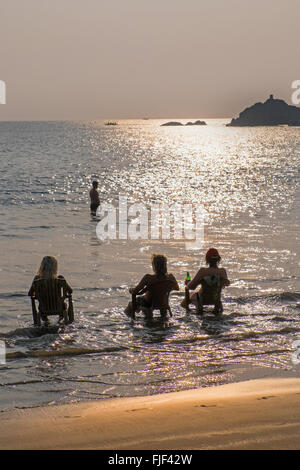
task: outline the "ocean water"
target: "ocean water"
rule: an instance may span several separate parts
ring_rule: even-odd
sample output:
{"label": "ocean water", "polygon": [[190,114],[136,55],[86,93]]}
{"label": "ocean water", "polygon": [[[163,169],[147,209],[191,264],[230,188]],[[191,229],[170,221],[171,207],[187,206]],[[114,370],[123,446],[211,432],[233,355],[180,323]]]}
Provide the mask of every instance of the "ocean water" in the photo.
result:
{"label": "ocean water", "polygon": [[[6,345],[6,364],[0,366],[0,410],[126,396],[147,395],[221,384],[258,377],[299,376],[300,366],[292,362],[293,344],[300,336],[299,236],[300,168],[300,130],[292,127],[226,128],[224,120],[207,120],[208,126],[160,127],[160,120],[119,121],[118,126],[105,126],[103,122],[0,122],[0,233],[1,253],[0,276],[0,339]],[[206,212],[203,248],[188,251],[183,240],[122,240],[100,241],[96,235],[97,220],[90,217],[88,193],[92,179],[98,179],[101,201],[117,204],[119,195],[126,195],[131,202],[140,202],[148,206],[157,202],[202,205]],[[50,328],[33,328],[31,306],[27,292],[42,257],[47,254],[57,256],[60,270],[74,289],[75,322],[71,325],[58,327],[53,316]],[[129,299],[128,287],[136,284],[144,273],[151,272],[150,257],[154,251],[168,255],[168,267],[181,284],[181,292],[171,295],[172,318],[164,325],[158,318],[149,324],[139,315],[134,323],[122,312]],[[180,307],[186,270],[193,275],[204,262],[205,251],[212,246],[218,248],[232,285],[223,292],[224,316],[216,320],[208,308],[203,318]]]}

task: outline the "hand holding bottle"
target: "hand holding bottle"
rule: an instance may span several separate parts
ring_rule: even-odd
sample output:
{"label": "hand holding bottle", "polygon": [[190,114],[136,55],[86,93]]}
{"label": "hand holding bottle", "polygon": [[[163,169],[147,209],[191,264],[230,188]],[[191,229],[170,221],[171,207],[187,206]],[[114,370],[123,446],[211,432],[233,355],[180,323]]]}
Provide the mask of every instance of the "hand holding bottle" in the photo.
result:
{"label": "hand holding bottle", "polygon": [[185,285],[186,285],[190,282],[191,278],[189,273],[188,271],[186,277],[185,281]]}

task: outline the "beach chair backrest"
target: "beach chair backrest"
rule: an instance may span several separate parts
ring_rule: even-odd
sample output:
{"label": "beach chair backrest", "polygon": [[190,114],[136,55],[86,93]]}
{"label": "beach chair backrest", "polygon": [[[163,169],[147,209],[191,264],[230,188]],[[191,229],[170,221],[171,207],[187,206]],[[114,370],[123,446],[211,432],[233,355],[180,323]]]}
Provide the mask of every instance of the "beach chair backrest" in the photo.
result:
{"label": "beach chair backrest", "polygon": [[34,281],[34,286],[35,296],[39,303],[39,310],[41,314],[46,315],[59,315],[63,313],[64,307],[64,301],[67,295],[66,290],[66,281],[63,279],[57,278],[55,279],[39,279]]}
{"label": "beach chair backrest", "polygon": [[220,301],[221,294],[222,284],[220,276],[214,276],[216,275],[212,276],[208,276],[202,279],[201,282],[203,293],[203,303],[206,304],[213,304]]}
{"label": "beach chair backrest", "polygon": [[168,307],[169,303],[169,295],[171,290],[170,283],[170,282],[167,278],[166,280],[162,280],[158,283],[154,283],[151,287],[152,307],[154,309],[159,309]]}

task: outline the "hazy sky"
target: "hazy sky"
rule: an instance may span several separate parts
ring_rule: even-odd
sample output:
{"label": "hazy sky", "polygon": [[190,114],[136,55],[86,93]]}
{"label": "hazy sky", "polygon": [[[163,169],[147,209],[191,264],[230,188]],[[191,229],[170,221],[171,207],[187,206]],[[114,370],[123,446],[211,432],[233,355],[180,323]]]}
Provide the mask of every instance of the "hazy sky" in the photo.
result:
{"label": "hazy sky", "polygon": [[300,78],[299,45],[300,0],[29,0],[0,0],[0,79],[7,83],[7,105],[0,105],[0,120],[41,119],[98,119],[157,117],[232,117],[254,102],[266,99],[271,92],[291,103],[291,82]]}

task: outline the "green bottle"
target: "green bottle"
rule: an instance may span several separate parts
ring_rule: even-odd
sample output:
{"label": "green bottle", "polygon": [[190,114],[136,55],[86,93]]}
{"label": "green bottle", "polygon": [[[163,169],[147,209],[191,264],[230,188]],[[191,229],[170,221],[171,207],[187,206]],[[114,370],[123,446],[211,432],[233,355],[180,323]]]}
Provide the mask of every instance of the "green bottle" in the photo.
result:
{"label": "green bottle", "polygon": [[186,279],[186,281],[190,281],[191,279],[189,272],[187,272]]}

